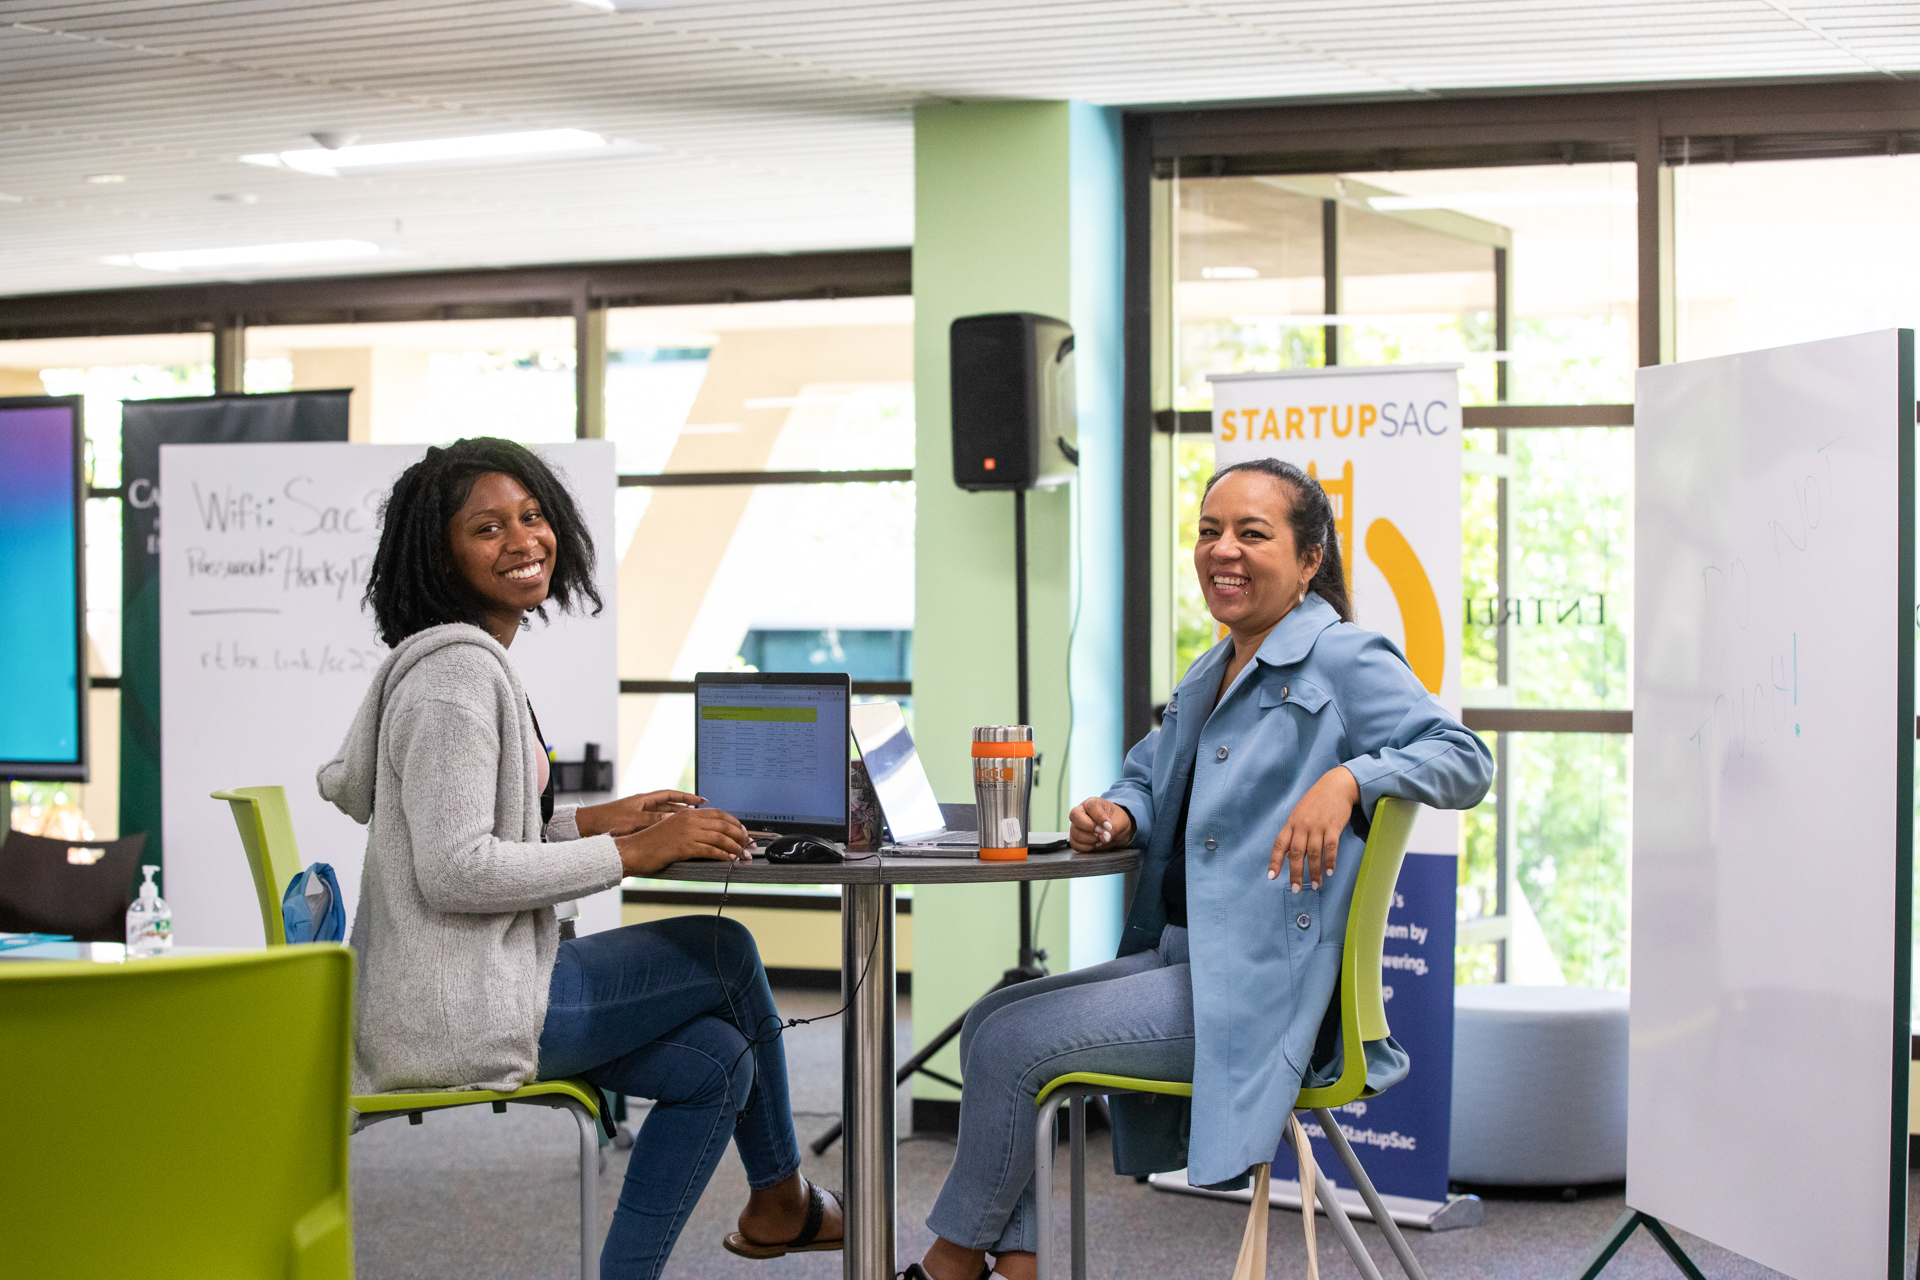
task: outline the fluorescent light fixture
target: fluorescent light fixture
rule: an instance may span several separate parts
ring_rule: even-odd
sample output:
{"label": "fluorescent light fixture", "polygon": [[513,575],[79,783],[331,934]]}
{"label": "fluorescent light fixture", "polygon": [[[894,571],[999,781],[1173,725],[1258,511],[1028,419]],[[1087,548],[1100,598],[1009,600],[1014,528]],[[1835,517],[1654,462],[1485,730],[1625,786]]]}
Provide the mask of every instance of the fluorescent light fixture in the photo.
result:
{"label": "fluorescent light fixture", "polygon": [[14,194],[0,192],[0,203],[24,203],[24,197]]}
{"label": "fluorescent light fixture", "polygon": [[101,261],[108,265],[141,267],[149,270],[175,272],[188,269],[258,265],[290,265],[339,261],[377,256],[380,252],[379,245],[361,240],[342,239],[322,241],[207,249],[144,252],[103,257]]}
{"label": "fluorescent light fixture", "polygon": [[1638,202],[1634,190],[1590,189],[1584,190],[1480,192],[1417,196],[1391,195],[1369,197],[1367,203],[1371,208],[1381,211],[1452,209],[1489,209],[1543,207],[1632,205]]}
{"label": "fluorescent light fixture", "polygon": [[342,170],[377,167],[467,161],[505,160],[607,149],[611,144],[601,135],[578,129],[555,129],[419,141],[345,146],[331,150],[320,148],[242,155],[241,162],[268,167],[281,167],[324,176],[337,176]]}
{"label": "fluorescent light fixture", "polygon": [[1214,280],[1249,280],[1259,278],[1259,272],[1256,268],[1241,266],[1215,266],[1202,268],[1201,275],[1203,279]]}
{"label": "fluorescent light fixture", "polygon": [[84,179],[86,183],[96,185],[111,185],[124,184],[127,180],[126,176],[121,174],[104,173],[91,175]]}

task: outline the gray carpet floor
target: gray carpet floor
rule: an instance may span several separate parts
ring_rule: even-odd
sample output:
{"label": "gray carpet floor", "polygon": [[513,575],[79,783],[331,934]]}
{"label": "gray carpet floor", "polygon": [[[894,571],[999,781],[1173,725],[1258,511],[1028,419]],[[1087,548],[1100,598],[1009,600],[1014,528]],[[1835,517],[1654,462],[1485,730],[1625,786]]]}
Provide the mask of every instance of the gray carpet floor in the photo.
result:
{"label": "gray carpet floor", "polygon": [[[519,1107],[499,1117],[486,1107],[428,1117],[420,1127],[388,1121],[351,1140],[357,1263],[360,1280],[521,1280],[577,1276],[577,1162],[573,1122],[563,1114]],[[1162,1192],[1111,1174],[1105,1135],[1096,1131],[1089,1140],[1089,1274],[1099,1280],[1152,1280],[1187,1276],[1224,1280],[1232,1271],[1246,1209],[1238,1204]],[[1410,1243],[1433,1280],[1515,1280],[1572,1276],[1573,1268],[1625,1208],[1618,1191],[1574,1200],[1488,1198],[1484,1226],[1439,1234],[1408,1232]],[[751,1262],[724,1252],[720,1243],[745,1200],[747,1182],[730,1148],[679,1242],[666,1274],[678,1280],[837,1280],[840,1254],[799,1255],[772,1262]],[[786,1049],[806,1175],[830,1188],[841,1185],[840,1148],[816,1160],[803,1146],[838,1119],[840,1032],[836,1021],[790,1030]],[[908,1135],[899,1148],[899,1194],[901,1263],[921,1256],[931,1239],[923,1221],[951,1162],[951,1142]],[[1299,1215],[1276,1210],[1271,1221],[1269,1275],[1276,1280],[1306,1276]],[[1608,1280],[1668,1279],[1679,1274],[1652,1240],[1639,1232],[1607,1269]],[[1779,1274],[1682,1232],[1682,1243],[1711,1280],[1757,1280]],[[601,1187],[601,1230],[610,1219],[629,1155],[609,1147]],[[1321,1218],[1321,1265],[1328,1279],[1358,1274]],[[782,992],[779,1005],[790,1017],[831,1012],[838,1002],[818,993]],[[1382,1235],[1364,1222],[1359,1229],[1384,1275],[1398,1275]],[[1064,1167],[1057,1197],[1059,1246],[1066,1247]],[[901,1000],[900,1045],[907,1046],[910,1000]]]}

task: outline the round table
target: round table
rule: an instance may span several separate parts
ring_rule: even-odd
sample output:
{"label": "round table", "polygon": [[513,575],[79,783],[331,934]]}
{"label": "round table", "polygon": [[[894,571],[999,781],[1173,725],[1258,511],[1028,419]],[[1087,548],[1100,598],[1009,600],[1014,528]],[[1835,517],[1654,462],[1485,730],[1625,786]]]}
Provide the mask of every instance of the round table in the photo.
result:
{"label": "round table", "polygon": [[855,991],[843,1016],[843,1146],[845,1231],[844,1274],[847,1280],[891,1280],[897,1269],[895,1022],[896,997],[893,884],[967,884],[1065,879],[1126,873],[1139,867],[1140,852],[1129,849],[1090,854],[1038,853],[1021,862],[990,862],[972,858],[912,857],[851,854],[844,864],[773,865],[760,856],[747,865],[684,861],[656,874],[655,878],[748,886],[764,884],[839,884],[842,888],[842,991]]}

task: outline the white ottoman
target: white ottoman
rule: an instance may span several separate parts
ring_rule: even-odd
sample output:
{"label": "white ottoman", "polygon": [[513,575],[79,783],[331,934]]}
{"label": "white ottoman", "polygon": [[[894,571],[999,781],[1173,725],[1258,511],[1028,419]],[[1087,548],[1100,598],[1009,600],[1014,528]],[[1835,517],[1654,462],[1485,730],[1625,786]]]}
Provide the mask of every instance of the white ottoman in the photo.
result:
{"label": "white ottoman", "polygon": [[1576,987],[1535,987],[1494,984],[1456,987],[1451,1134],[1450,1180],[1469,1184],[1569,1186],[1624,1179],[1627,1121],[1628,992]]}

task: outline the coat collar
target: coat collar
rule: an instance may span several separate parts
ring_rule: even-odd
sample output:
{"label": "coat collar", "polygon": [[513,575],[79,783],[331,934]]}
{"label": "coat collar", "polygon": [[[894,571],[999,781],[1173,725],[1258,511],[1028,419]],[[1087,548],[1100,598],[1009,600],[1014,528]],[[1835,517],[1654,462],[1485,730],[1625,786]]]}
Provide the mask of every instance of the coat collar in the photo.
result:
{"label": "coat collar", "polygon": [[1255,660],[1270,666],[1281,666],[1295,664],[1305,659],[1324,630],[1340,620],[1336,610],[1316,593],[1310,591],[1301,604],[1287,614],[1268,635],[1255,656]]}
{"label": "coat collar", "polygon": [[[1255,661],[1270,666],[1286,666],[1305,660],[1322,631],[1340,620],[1335,610],[1316,593],[1309,593],[1301,605],[1290,611],[1269,634],[1255,655]],[[1196,726],[1211,712],[1219,687],[1222,671],[1232,654],[1232,642],[1228,637],[1193,662],[1175,692],[1180,712],[1197,711],[1201,715],[1192,721]]]}

